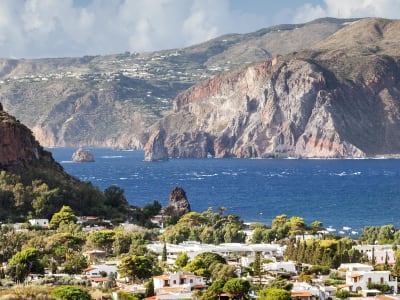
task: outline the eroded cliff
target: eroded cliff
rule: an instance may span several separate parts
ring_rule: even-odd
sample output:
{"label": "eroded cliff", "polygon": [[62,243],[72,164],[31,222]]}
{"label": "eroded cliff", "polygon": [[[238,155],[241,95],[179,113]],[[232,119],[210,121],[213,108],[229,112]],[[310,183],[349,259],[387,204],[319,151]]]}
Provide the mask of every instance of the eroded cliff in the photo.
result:
{"label": "eroded cliff", "polygon": [[[336,43],[325,41],[313,49],[289,55],[249,66],[232,72],[220,74],[189,89],[179,95],[174,102],[174,112],[157,123],[154,127],[166,131],[162,143],[158,140],[159,147],[165,147],[169,157],[205,157],[210,154],[216,157],[277,157],[332,158],[361,157],[381,155],[396,155],[400,153],[400,70],[399,57],[391,50],[394,45],[400,46],[400,40],[394,37],[393,32],[400,26],[400,22],[377,19],[367,19],[355,23],[336,33],[332,38]],[[343,45],[338,40],[352,40],[351,36],[357,36],[363,40],[369,38],[368,42],[349,43],[351,51],[346,52],[333,45]],[[375,40],[364,32],[376,31],[378,36]],[[151,145],[147,145],[145,149],[152,149]]]}

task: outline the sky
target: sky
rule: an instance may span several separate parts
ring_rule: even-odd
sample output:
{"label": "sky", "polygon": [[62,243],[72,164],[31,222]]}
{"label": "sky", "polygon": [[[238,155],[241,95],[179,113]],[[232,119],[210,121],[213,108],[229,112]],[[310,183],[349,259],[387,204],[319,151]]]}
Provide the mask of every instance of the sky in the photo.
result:
{"label": "sky", "polygon": [[0,0],[0,57],[7,58],[79,57],[86,55],[98,55],[122,53],[126,51],[137,52],[171,49],[193,45],[229,33],[246,33],[279,24],[303,23],[324,17],[348,18],[359,17],[379,17],[393,19],[400,19],[400,0]]}

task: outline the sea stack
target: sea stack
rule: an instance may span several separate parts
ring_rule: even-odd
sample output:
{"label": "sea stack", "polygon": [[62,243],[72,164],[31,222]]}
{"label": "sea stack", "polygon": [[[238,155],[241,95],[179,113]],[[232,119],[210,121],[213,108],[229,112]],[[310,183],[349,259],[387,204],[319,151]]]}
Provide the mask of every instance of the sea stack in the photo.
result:
{"label": "sea stack", "polygon": [[88,150],[86,149],[80,148],[72,154],[72,161],[77,162],[95,162],[93,154]]}

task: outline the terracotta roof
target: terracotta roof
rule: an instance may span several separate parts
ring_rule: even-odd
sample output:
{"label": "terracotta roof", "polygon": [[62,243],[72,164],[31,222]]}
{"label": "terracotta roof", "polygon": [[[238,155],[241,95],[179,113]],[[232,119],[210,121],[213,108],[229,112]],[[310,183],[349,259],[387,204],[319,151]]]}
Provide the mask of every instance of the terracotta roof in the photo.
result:
{"label": "terracotta roof", "polygon": [[187,289],[186,288],[178,287],[162,287],[164,288],[160,288],[166,293],[176,293],[187,292]]}
{"label": "terracotta roof", "polygon": [[199,284],[194,286],[195,289],[200,289],[205,288],[208,286],[204,284]]}
{"label": "terracotta roof", "polygon": [[145,300],[156,300],[156,296],[152,296],[150,297],[146,297]]}
{"label": "terracotta roof", "polygon": [[170,276],[166,275],[161,275],[157,276],[152,277],[158,279],[166,280],[170,279]]}
{"label": "terracotta roof", "polygon": [[291,292],[291,297],[310,297],[311,295],[311,293],[309,292]]}
{"label": "terracotta roof", "polygon": [[364,275],[360,274],[352,274],[348,277],[353,278],[361,277]]}
{"label": "terracotta roof", "polygon": [[83,270],[83,272],[87,272],[97,269],[96,267],[90,266],[89,267]]}
{"label": "terracotta roof", "polygon": [[345,287],[350,287],[353,285],[351,284],[344,284],[342,285],[341,285],[336,286],[340,289],[347,288]]}
{"label": "terracotta roof", "polygon": [[374,297],[376,300],[392,300],[397,299],[396,297],[384,295],[378,295]]}
{"label": "terracotta roof", "polygon": [[91,277],[90,280],[94,282],[104,282],[108,280],[108,278],[106,277]]}

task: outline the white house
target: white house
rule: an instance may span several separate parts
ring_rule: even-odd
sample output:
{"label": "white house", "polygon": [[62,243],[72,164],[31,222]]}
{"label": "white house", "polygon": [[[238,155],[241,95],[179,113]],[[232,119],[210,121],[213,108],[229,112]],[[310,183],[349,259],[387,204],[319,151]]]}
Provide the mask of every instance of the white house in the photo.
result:
{"label": "white house", "polygon": [[175,273],[169,273],[158,276],[153,277],[154,290],[157,295],[166,294],[173,292],[174,293],[185,293],[190,292],[194,289],[202,289],[206,287],[206,280],[204,277],[198,276],[192,273],[180,271]]}
{"label": "white house", "polygon": [[394,265],[395,261],[395,254],[393,250],[393,246],[390,244],[386,244],[388,245],[358,245],[351,247],[354,249],[359,251],[368,258],[368,260],[372,261],[372,254],[374,254],[375,263],[378,264],[384,264],[386,260],[389,265]]}
{"label": "white house", "polygon": [[373,270],[373,266],[365,264],[357,263],[342,263],[339,267],[339,271],[346,271],[344,272],[351,271],[371,271]]}
{"label": "white house", "polygon": [[276,261],[278,262],[273,262],[265,264],[263,264],[263,266],[264,270],[269,271],[282,271],[292,273],[297,273],[295,263],[292,261]]}
{"label": "white house", "polygon": [[117,274],[117,267],[116,265],[98,264],[93,264],[95,265],[91,265],[87,268],[83,270],[84,275],[91,277],[98,277],[102,276],[101,273],[105,272],[107,277],[111,273]]}
{"label": "white house", "polygon": [[44,229],[47,229],[49,225],[49,220],[47,219],[30,219],[29,222],[31,226],[36,226],[40,227]]}
{"label": "white house", "polygon": [[369,289],[368,286],[369,283],[381,284],[385,284],[389,285],[394,293],[397,293],[397,282],[396,278],[391,276],[390,271],[373,271],[372,266],[360,264],[343,264],[338,268],[341,270],[346,270],[346,285],[342,288],[348,290],[352,292],[359,292],[364,291]]}

